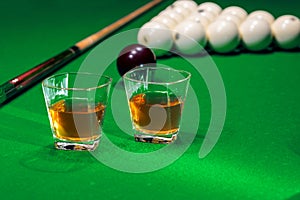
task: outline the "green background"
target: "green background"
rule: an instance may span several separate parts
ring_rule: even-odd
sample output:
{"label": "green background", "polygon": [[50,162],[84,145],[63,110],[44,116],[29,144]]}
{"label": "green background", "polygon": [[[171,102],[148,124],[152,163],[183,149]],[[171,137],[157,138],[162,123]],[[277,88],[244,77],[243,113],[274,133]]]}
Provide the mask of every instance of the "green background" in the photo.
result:
{"label": "green background", "polygon": [[[198,154],[209,123],[211,106],[208,91],[201,77],[194,72],[191,84],[197,92],[201,113],[200,125],[193,143],[181,157],[169,166],[154,172],[136,174],[123,172],[111,168],[101,163],[88,152],[57,151],[53,149],[52,138],[40,83],[17,98],[0,108],[1,117],[0,128],[0,195],[5,199],[27,199],[36,198],[51,199],[55,198],[70,199],[167,199],[300,199],[300,129],[299,56],[299,49],[295,51],[274,51],[266,53],[255,53],[245,52],[235,55],[211,55],[219,70],[225,85],[227,100],[227,112],[225,125],[221,137],[211,153],[203,159],[199,159]],[[57,0],[47,1],[27,0],[17,1],[0,1],[0,81],[4,82],[64,50],[91,34],[108,25],[148,2],[144,0],[136,1],[123,1],[119,0],[101,1]],[[235,5],[241,6],[249,12],[259,9],[267,10],[277,17],[283,14],[292,14],[299,17],[300,2],[295,0],[277,1],[256,1],[220,0],[215,2],[224,7]],[[161,147],[136,142],[117,127],[109,111],[104,126],[108,137],[122,149],[139,152],[149,152]],[[122,28],[118,32],[140,27],[173,1],[165,1],[158,6]],[[183,69],[190,69],[180,57],[171,57],[157,60],[161,63]],[[89,53],[86,53],[60,70],[59,72],[76,71]],[[120,78],[115,69],[115,62],[104,72],[116,80]],[[117,55],[121,49],[112,48],[108,51]],[[201,62],[202,57],[195,57],[194,60]],[[190,116],[192,124],[194,119]]]}

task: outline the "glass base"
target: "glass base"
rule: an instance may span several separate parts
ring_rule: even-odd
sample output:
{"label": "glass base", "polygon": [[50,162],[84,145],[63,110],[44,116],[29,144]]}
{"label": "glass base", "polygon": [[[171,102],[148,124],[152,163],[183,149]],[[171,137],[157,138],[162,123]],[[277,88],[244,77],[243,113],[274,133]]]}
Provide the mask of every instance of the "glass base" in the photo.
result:
{"label": "glass base", "polygon": [[166,144],[174,142],[177,138],[177,133],[173,133],[175,134],[165,135],[158,135],[140,134],[136,134],[134,135],[135,139],[135,141],[140,142],[151,143],[162,144]]}
{"label": "glass base", "polygon": [[55,140],[54,145],[56,149],[62,150],[66,150],[83,151],[93,151],[97,148],[99,143],[99,139],[97,140],[86,142],[71,142],[67,141]]}

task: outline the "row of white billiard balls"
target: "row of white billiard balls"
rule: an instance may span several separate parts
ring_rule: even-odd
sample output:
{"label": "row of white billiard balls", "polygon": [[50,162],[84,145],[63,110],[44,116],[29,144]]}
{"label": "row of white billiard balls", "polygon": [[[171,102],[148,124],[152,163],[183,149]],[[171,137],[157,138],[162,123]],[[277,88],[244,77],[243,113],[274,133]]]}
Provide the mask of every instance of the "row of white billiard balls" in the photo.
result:
{"label": "row of white billiard balls", "polygon": [[246,11],[241,7],[233,6],[228,7],[223,10],[220,6],[212,2],[207,2],[203,3],[198,6],[194,1],[186,0],[175,1],[175,2],[164,10],[157,16],[151,19],[151,21],[143,25],[139,31],[138,36],[138,42],[154,49],[158,56],[162,55],[169,51],[174,47],[178,51],[184,54],[196,54],[202,51],[208,42],[211,49],[219,53],[228,53],[235,50],[239,45],[241,40],[244,47],[251,51],[260,51],[268,48],[274,39],[279,47],[283,49],[290,49],[297,48],[300,44],[300,21],[296,16],[288,15],[281,16],[275,20],[273,16],[269,13],[261,10],[252,12],[248,15]]}

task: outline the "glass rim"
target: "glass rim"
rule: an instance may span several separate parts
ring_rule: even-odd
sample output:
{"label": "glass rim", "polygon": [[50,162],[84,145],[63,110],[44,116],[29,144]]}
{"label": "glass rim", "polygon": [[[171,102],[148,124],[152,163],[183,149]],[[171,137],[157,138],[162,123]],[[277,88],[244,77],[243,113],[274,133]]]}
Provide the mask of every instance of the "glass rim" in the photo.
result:
{"label": "glass rim", "polygon": [[[112,83],[112,78],[108,76],[104,75],[96,74],[88,72],[61,72],[63,73],[54,74],[46,78],[42,81],[42,86],[45,87],[53,89],[61,89],[65,90],[80,91],[88,91],[97,89],[102,88],[108,86]],[[82,75],[86,75],[97,76],[101,78],[102,77],[106,78],[108,80],[107,82],[102,84],[98,86],[92,87],[81,87],[83,88],[77,87],[69,87],[71,88],[61,87],[53,86],[46,83],[46,81],[50,80],[52,78],[64,75],[67,75],[65,74]]]}
{"label": "glass rim", "polygon": [[182,82],[183,82],[190,79],[191,77],[191,73],[187,71],[183,70],[179,70],[168,67],[137,67],[125,73],[122,77],[126,80],[138,83],[142,83],[146,81],[144,81],[135,79],[125,76],[128,75],[130,73],[141,70],[149,69],[153,69],[157,70],[159,69],[172,71],[181,73],[185,73],[187,75],[186,77],[176,81],[165,82],[161,82],[147,81],[147,84],[165,85],[169,85],[176,84]]}

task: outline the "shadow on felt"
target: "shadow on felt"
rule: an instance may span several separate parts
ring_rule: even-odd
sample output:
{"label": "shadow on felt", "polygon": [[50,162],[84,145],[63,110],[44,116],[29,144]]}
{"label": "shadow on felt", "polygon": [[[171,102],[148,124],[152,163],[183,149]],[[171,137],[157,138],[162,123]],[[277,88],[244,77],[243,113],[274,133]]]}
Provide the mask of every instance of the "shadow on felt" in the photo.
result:
{"label": "shadow on felt", "polygon": [[243,54],[249,54],[258,55],[271,54],[277,52],[300,53],[300,48],[296,48],[287,50],[288,49],[282,49],[278,47],[274,44],[271,45],[266,49],[258,51],[252,51],[248,50],[241,44],[239,47],[232,51],[227,53],[219,53],[212,50],[214,49],[209,48],[209,47],[205,49],[206,50],[193,55],[189,55],[185,54],[179,52],[174,49],[172,49],[170,53],[163,55],[158,57],[158,59],[166,60],[171,58],[174,57],[194,58],[201,58],[214,55],[221,56],[225,56],[223,57],[230,56],[237,56]]}
{"label": "shadow on felt", "polygon": [[63,173],[81,170],[91,164],[97,162],[90,152],[86,151],[72,151],[58,150],[54,148],[53,144],[30,152],[24,155],[19,161],[22,166],[31,170],[36,171],[52,173]]}
{"label": "shadow on felt", "polygon": [[296,194],[286,200],[300,200],[300,193],[298,193]]}
{"label": "shadow on felt", "polygon": [[[300,143],[300,135],[298,134],[294,134],[296,135],[292,135],[290,136],[294,139],[289,143],[289,148],[295,153],[299,156],[300,156],[300,147],[299,149]],[[298,199],[300,200],[300,198]]]}

